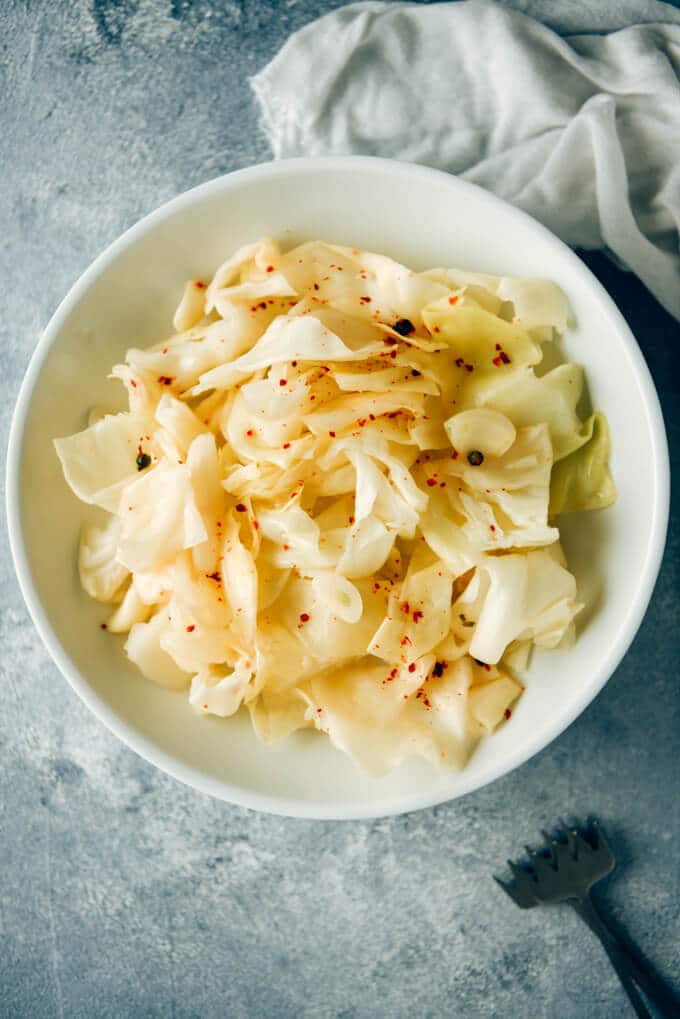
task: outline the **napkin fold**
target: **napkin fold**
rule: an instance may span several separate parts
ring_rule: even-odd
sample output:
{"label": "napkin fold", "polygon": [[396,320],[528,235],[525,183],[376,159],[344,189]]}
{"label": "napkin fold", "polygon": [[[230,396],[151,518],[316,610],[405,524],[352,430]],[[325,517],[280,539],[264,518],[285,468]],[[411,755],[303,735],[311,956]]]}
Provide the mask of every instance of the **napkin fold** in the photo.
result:
{"label": "napkin fold", "polygon": [[563,36],[533,18],[489,0],[435,4],[364,2],[341,8],[296,32],[271,62],[250,81],[262,110],[262,120],[276,157],[369,154],[411,161],[447,170],[492,191],[536,217],[570,245],[591,249],[603,247],[638,275],[668,311],[680,320],[680,13],[664,3],[630,0],[615,6],[613,28],[624,14],[636,25],[599,35],[608,25],[601,13],[589,20],[583,3],[527,1],[520,6],[547,15],[557,28],[571,30],[580,15],[586,31]]}

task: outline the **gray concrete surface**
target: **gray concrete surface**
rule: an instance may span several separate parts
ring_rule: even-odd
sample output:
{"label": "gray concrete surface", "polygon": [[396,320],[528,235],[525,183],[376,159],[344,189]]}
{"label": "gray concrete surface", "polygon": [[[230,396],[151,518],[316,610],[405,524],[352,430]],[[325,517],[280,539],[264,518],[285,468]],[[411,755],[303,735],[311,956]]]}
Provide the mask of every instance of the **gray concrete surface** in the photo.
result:
{"label": "gray concrete surface", "polygon": [[[3,533],[0,566],[0,1015],[30,1019],[112,1017],[421,1017],[595,1019],[628,1015],[626,1003],[602,952],[570,912],[519,913],[489,879],[508,854],[561,813],[597,812],[609,830],[621,864],[605,891],[612,911],[680,990],[680,840],[679,522],[676,504],[665,561],[650,610],[631,651],[600,697],[557,742],[514,774],[459,802],[404,817],[368,823],[313,823],[273,818],[211,801],[157,772],[123,747],[93,719],[57,673],[33,630],[17,588]],[[190,185],[269,156],[245,78],[272,56],[289,32],[337,3],[170,0],[3,0],[0,10],[0,141],[4,182],[0,194],[0,410],[4,441],[15,396],[36,339],[62,295],[96,254],[141,215]],[[587,259],[629,317],[660,388],[676,469],[680,442],[679,372],[680,331],[636,282],[596,255]]]}

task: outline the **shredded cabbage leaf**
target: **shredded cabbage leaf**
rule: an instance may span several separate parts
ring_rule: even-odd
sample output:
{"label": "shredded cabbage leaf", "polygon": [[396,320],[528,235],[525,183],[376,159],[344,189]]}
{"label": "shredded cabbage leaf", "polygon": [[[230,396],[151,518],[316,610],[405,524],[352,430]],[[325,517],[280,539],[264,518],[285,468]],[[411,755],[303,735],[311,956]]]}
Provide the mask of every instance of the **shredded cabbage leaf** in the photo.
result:
{"label": "shredded cabbage leaf", "polygon": [[87,595],[113,607],[105,628],[124,636],[127,656],[149,680],[184,693],[195,711],[225,718],[247,709],[258,737],[267,744],[303,728],[316,728],[372,775],[384,775],[414,755],[443,767],[462,767],[478,743],[510,720],[534,646],[550,649],[571,640],[581,603],[559,543],[558,514],[607,507],[615,498],[607,420],[597,412],[582,422],[583,370],[570,362],[542,371],[543,347],[570,326],[569,305],[556,283],[443,268],[417,273],[383,255],[314,241],[283,252],[271,237],[240,248],[209,280],[188,280],[173,320],[174,332],[147,350],[133,348],[111,374],[127,388],[129,411],[111,415],[94,408],[84,431],[54,441],[66,480],[79,499],[97,508],[100,519],[83,525],[77,567]]}

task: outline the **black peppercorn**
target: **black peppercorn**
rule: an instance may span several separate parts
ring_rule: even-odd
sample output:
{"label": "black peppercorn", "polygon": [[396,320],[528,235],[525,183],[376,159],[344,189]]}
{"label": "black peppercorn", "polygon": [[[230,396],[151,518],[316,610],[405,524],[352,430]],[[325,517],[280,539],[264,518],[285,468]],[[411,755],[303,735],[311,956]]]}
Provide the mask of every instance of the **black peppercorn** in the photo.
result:
{"label": "black peppercorn", "polygon": [[415,332],[415,327],[411,321],[407,319],[400,319],[394,324],[393,328],[395,332],[402,336],[408,336]]}
{"label": "black peppercorn", "polygon": [[482,452],[477,450],[471,450],[467,455],[467,459],[471,466],[478,466],[482,464],[484,460],[484,456]]}
{"label": "black peppercorn", "polygon": [[151,463],[151,457],[146,453],[140,452],[136,458],[136,464],[139,471],[141,471],[148,467]]}

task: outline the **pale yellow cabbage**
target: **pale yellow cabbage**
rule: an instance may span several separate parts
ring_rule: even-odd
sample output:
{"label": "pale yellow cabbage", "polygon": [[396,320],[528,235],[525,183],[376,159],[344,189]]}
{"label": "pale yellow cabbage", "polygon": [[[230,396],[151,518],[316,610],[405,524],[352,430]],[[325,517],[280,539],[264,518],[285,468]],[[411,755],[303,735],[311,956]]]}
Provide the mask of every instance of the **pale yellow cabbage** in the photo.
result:
{"label": "pale yellow cabbage", "polygon": [[79,499],[104,511],[104,521],[83,526],[79,558],[80,579],[88,595],[114,606],[107,629],[127,635],[125,652],[147,678],[170,689],[183,689],[196,712],[226,717],[246,707],[258,737],[268,743],[304,727],[317,728],[373,775],[384,774],[414,755],[447,767],[462,767],[477,742],[510,718],[532,645],[550,648],[571,637],[580,603],[560,547],[557,514],[608,505],[616,495],[608,467],[610,445],[605,418],[596,413],[582,424],[576,410],[584,386],[581,367],[566,363],[538,376],[543,344],[569,325],[569,304],[556,284],[445,269],[418,274],[382,255],[313,241],[284,253],[267,237],[236,252],[209,281],[189,280],[173,320],[176,333],[146,350],[134,349],[111,371],[127,388],[130,412],[108,416],[97,409],[84,432],[54,441],[67,481]]}

